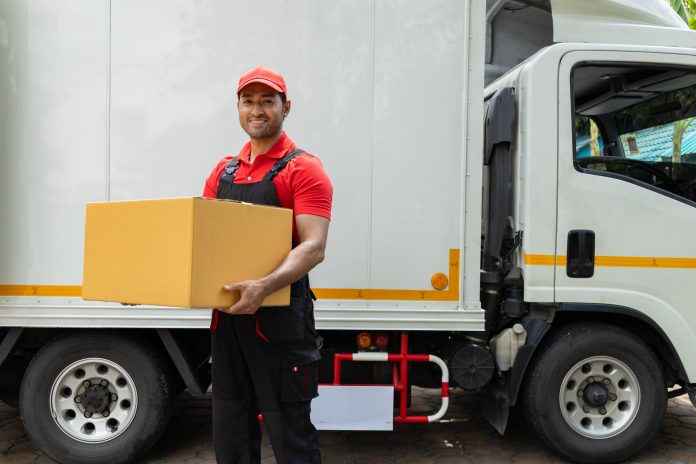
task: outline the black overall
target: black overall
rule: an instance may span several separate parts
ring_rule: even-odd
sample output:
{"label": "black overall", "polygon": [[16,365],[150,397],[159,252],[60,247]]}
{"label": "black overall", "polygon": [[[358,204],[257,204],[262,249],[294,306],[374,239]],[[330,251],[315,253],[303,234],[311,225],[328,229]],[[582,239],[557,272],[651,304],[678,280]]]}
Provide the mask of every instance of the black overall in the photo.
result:
{"label": "black overall", "polygon": [[[278,464],[321,463],[317,433],[310,421],[310,400],[317,396],[319,352],[315,340],[313,309],[308,277],[305,276],[291,286],[291,304],[287,307],[263,307],[254,315],[234,315],[218,312],[217,323],[212,332],[213,420],[214,447],[218,463],[260,463],[261,436],[258,417],[260,411],[268,431],[276,460]],[[237,156],[228,164],[218,184],[217,198],[237,200],[257,204],[280,206],[273,179],[293,157],[304,152],[296,149],[277,162],[260,182],[249,184],[233,184],[239,162]]]}

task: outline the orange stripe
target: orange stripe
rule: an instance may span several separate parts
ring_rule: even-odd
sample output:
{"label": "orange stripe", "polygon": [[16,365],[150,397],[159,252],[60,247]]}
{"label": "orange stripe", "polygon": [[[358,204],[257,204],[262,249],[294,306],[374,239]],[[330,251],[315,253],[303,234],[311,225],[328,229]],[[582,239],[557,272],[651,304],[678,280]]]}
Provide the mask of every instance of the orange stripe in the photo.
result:
{"label": "orange stripe", "polygon": [[532,265],[554,265],[555,263],[554,255],[525,254],[524,256],[525,260],[525,264]]}
{"label": "orange stripe", "polygon": [[449,285],[447,290],[408,290],[386,289],[335,289],[327,288],[313,289],[318,299],[357,300],[374,300],[429,301],[457,301],[459,298],[459,260],[460,256],[459,249],[451,249],[449,253]]}
{"label": "orange stripe", "polygon": [[[618,267],[641,268],[662,268],[685,269],[696,269],[696,258],[645,257],[602,256],[595,256],[595,266],[600,267]],[[565,266],[567,263],[567,257],[562,255],[537,255],[525,254],[525,263],[529,265],[554,265]]]}
{"label": "orange stripe", "polygon": [[81,286],[69,286],[47,285],[0,285],[0,295],[5,296],[50,296],[73,297],[81,297],[82,293],[82,289]]}
{"label": "orange stripe", "polygon": [[391,300],[414,301],[418,300],[429,301],[456,301],[458,297],[453,299],[451,291],[422,290],[360,289],[339,289],[323,288],[321,289],[313,289],[318,299],[357,300]]}
{"label": "orange stripe", "polygon": [[[387,289],[336,289],[324,288],[312,289],[319,299],[362,300],[391,300],[414,301],[457,301],[459,297],[459,262],[460,254],[458,249],[450,249],[449,254],[449,285],[447,290],[409,290]],[[72,296],[77,297],[81,296],[81,286],[29,285],[0,285],[0,295],[5,296]]]}
{"label": "orange stripe", "polygon": [[696,268],[696,258],[680,258],[658,257],[629,257],[607,256],[597,256],[594,263],[598,266],[615,267],[659,268],[693,269]]}

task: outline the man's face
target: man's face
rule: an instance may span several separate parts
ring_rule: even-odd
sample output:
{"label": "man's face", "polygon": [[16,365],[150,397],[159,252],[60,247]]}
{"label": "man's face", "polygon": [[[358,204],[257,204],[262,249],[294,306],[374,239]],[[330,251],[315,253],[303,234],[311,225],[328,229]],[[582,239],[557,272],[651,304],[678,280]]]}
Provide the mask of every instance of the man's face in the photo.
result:
{"label": "man's face", "polygon": [[269,139],[279,136],[282,130],[283,119],[288,114],[290,107],[290,101],[283,104],[279,93],[273,89],[260,83],[253,83],[244,87],[239,94],[238,107],[240,124],[245,132],[253,139]]}

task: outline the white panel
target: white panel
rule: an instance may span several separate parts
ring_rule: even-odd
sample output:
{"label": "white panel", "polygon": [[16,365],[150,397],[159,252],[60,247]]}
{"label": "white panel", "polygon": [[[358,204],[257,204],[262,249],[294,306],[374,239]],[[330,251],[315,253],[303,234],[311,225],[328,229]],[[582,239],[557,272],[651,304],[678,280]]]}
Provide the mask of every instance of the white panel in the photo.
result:
{"label": "white panel", "polygon": [[113,200],[199,195],[208,174],[223,155],[237,152],[248,138],[238,124],[235,92],[239,76],[259,63],[284,73],[293,107],[285,128],[298,145],[321,158],[334,184],[334,213],[325,263],[311,276],[315,287],[367,287],[370,177],[370,138],[372,106],[372,6],[369,2],[335,1],[256,2],[123,0],[112,4],[112,77],[111,196]]}
{"label": "white panel", "polygon": [[393,404],[394,388],[390,386],[343,386],[319,385],[319,396],[312,401],[311,421],[318,430],[375,430],[389,431],[393,430]]}
{"label": "white panel", "polygon": [[[557,66],[564,49],[558,45],[543,50],[522,67],[518,81],[518,115],[516,168],[519,173],[515,194],[517,198],[515,209],[518,221],[516,227],[524,232],[521,254],[532,254],[551,255],[555,254],[556,204],[557,180],[555,174],[557,161],[556,116],[559,104],[556,100],[557,76]],[[524,289],[525,301],[549,302],[553,300],[554,271],[553,266],[526,266],[523,257],[520,261],[524,276]]]}
{"label": "white panel", "polygon": [[82,256],[85,201],[104,201],[106,188],[107,70],[108,12],[107,2],[92,0],[56,1],[19,0],[0,2],[0,122],[0,217],[0,284],[42,284],[79,285],[82,280]]}
{"label": "white panel", "polygon": [[376,2],[375,25],[375,55],[374,152],[371,281],[373,288],[430,289],[430,277],[437,272],[448,273],[448,249],[458,248],[461,205],[462,103],[465,43],[465,2],[404,0]]}

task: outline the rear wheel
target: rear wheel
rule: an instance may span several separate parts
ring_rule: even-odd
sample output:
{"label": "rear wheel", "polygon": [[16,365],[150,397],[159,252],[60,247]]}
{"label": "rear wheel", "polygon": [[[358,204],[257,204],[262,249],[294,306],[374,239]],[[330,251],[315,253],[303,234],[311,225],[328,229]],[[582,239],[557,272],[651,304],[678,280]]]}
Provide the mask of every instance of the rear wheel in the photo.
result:
{"label": "rear wheel", "polygon": [[528,418],[538,433],[549,447],[565,457],[576,462],[591,463],[609,463],[625,460],[645,447],[653,436],[662,421],[666,406],[666,389],[660,366],[651,350],[639,339],[629,332],[612,326],[600,324],[578,324],[564,327],[537,356],[529,374],[525,395],[525,401]]}
{"label": "rear wheel", "polygon": [[169,416],[169,381],[163,357],[154,344],[113,333],[83,332],[65,335],[48,343],[36,355],[28,367],[21,386],[20,397],[20,410],[27,431],[34,441],[47,455],[61,463],[128,462],[145,452],[164,430]]}

